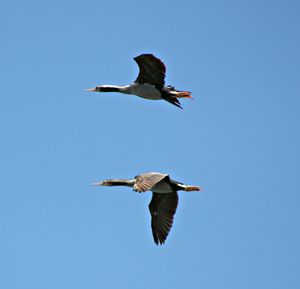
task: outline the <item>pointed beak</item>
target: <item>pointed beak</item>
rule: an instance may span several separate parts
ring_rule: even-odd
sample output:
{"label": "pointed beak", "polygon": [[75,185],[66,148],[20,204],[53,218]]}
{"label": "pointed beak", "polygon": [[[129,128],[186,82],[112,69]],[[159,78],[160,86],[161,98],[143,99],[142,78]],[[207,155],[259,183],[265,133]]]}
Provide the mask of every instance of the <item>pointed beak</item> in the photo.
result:
{"label": "pointed beak", "polygon": [[96,88],[88,88],[90,89],[86,89],[85,91],[90,92],[95,92],[96,90]]}
{"label": "pointed beak", "polygon": [[103,185],[103,181],[99,182],[96,182],[91,185],[95,186],[102,186]]}

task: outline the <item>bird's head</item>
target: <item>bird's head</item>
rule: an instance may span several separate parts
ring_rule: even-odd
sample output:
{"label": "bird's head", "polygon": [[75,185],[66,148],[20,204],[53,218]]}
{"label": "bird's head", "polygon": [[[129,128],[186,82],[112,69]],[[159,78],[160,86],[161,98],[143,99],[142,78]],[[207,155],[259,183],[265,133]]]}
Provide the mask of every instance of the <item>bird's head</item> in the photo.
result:
{"label": "bird's head", "polygon": [[112,186],[113,185],[111,181],[109,180],[105,180],[97,182],[96,182],[91,185],[98,186]]}
{"label": "bird's head", "polygon": [[97,87],[93,88],[86,89],[87,92],[97,92],[101,91],[101,86],[95,86]]}

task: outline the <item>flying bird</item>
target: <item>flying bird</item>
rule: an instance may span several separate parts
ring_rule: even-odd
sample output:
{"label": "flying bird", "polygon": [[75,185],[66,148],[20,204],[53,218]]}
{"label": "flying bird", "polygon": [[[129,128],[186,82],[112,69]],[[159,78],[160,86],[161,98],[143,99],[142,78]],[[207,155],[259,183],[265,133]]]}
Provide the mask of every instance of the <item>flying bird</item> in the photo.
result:
{"label": "flying bird", "polygon": [[165,86],[165,80],[166,68],[163,62],[152,54],[143,54],[134,58],[139,67],[139,73],[137,78],[132,84],[124,86],[106,85],[99,85],[94,88],[87,89],[86,91],[99,92],[116,92],[135,95],[148,99],[157,100],[163,99],[180,108],[182,108],[178,98],[192,98],[191,92],[187,91],[180,91],[176,90],[174,86]]}
{"label": "flying bird", "polygon": [[168,174],[153,172],[148,173],[144,173],[137,176],[132,179],[109,179],[92,184],[99,186],[126,186],[133,187],[133,190],[140,193],[148,191],[152,191],[152,198],[149,204],[149,208],[151,216],[151,224],[154,241],[157,245],[164,243],[171,229],[178,204],[178,196],[177,191],[181,190],[189,192],[192,191],[199,191],[202,189],[197,186],[185,185],[177,181],[171,179]]}

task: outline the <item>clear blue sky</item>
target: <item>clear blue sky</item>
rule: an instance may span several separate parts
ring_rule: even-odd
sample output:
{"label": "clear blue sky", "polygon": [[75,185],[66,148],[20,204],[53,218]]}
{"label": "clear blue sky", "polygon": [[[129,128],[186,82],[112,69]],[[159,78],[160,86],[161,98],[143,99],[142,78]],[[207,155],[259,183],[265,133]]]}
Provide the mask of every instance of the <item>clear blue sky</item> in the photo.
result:
{"label": "clear blue sky", "polygon": [[[119,1],[12,1],[1,2],[0,17],[1,42],[0,155],[1,193],[0,200],[0,289],[87,289],[106,288],[151,289],[155,288],[190,289],[300,289],[300,154],[299,117],[300,101],[300,39],[299,1]],[[157,248],[152,239],[148,206],[152,193],[138,194],[127,188],[92,187],[91,182],[112,177],[129,178],[146,171],[168,172],[175,180],[204,187],[204,193],[180,193],[180,201],[173,228],[165,245]],[[128,95],[86,93],[84,89],[100,84],[128,84],[136,78],[139,69],[132,58],[142,53],[154,53],[167,64],[167,83],[193,92],[194,100],[182,100],[183,111],[163,101],[150,101]]]}

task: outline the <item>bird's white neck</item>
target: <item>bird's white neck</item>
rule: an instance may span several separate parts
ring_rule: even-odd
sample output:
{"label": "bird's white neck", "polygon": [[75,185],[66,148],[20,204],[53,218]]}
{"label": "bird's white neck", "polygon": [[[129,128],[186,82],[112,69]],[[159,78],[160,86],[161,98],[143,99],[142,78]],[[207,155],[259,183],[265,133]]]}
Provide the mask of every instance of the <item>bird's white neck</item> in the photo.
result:
{"label": "bird's white neck", "polygon": [[109,85],[101,85],[96,87],[96,91],[101,92],[116,92],[125,93],[129,93],[130,89],[130,85],[125,86]]}

